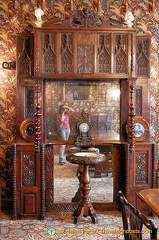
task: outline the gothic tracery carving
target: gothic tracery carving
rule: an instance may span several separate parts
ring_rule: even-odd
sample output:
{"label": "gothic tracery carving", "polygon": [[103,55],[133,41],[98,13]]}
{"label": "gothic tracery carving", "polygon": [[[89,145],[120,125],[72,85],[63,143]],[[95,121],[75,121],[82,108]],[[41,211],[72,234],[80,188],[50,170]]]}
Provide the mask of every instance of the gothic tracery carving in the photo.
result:
{"label": "gothic tracery carving", "polygon": [[110,73],[110,69],[111,65],[110,62],[111,62],[110,45],[110,36],[108,35],[100,35],[99,39],[100,47],[98,50],[99,67],[99,73]]}
{"label": "gothic tracery carving", "polygon": [[128,60],[127,45],[127,40],[126,35],[122,35],[123,34],[119,35],[116,35],[116,39],[115,42],[116,40],[115,55],[115,59],[116,65],[115,63],[116,68],[115,72],[118,73],[127,73],[128,69],[127,64]]}
{"label": "gothic tracery carving", "polygon": [[44,66],[43,66],[45,74],[46,73],[55,73],[56,71],[55,67],[56,59],[55,42],[55,34],[53,33],[48,33],[50,34],[45,34],[44,37]]}
{"label": "gothic tracery carving", "polygon": [[31,76],[32,72],[31,74],[31,57],[30,53],[31,49],[31,43],[32,39],[31,38],[27,38],[25,39],[21,39],[21,41],[19,41],[19,47],[18,45],[19,51],[18,57],[19,63],[19,68],[18,70],[20,75],[26,75]]}
{"label": "gothic tracery carving", "polygon": [[72,72],[73,60],[72,43],[72,35],[70,34],[62,34],[62,39],[61,56],[61,72],[64,73],[70,73]]}
{"label": "gothic tracery carving", "polygon": [[148,76],[149,74],[149,65],[148,67],[149,63],[149,55],[148,53],[149,39],[138,39],[137,42],[137,59],[136,57],[137,63],[137,75],[140,76]]}

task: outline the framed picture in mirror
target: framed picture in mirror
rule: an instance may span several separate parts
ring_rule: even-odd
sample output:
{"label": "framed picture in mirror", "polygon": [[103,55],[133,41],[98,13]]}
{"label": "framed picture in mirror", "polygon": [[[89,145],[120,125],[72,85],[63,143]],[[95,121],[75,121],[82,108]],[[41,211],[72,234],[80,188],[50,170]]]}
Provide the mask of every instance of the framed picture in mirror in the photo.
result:
{"label": "framed picture in mirror", "polygon": [[74,82],[72,83],[66,83],[64,87],[64,101],[87,101],[92,100],[92,93],[91,89],[92,89],[90,84],[86,83],[85,84],[78,82]]}

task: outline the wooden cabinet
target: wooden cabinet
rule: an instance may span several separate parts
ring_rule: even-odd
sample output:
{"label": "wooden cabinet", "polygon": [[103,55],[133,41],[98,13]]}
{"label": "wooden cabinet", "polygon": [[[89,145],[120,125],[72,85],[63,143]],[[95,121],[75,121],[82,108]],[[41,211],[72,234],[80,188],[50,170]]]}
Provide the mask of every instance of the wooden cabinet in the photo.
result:
{"label": "wooden cabinet", "polygon": [[40,173],[41,175],[40,164],[40,159],[36,159],[35,155],[35,151],[34,144],[25,143],[19,144],[18,143],[13,146],[14,148],[14,215],[15,219],[39,219],[41,215],[41,178]]}
{"label": "wooden cabinet", "polygon": [[[105,171],[105,173],[112,173],[114,177],[114,198],[113,203],[96,204],[96,208],[100,210],[117,210],[118,204],[118,200],[117,195],[119,190],[123,190],[130,202],[139,207],[143,206],[137,201],[136,194],[140,189],[153,187],[155,183],[155,149],[154,144],[150,142],[148,137],[141,142],[137,142],[135,138],[135,114],[142,116],[148,123],[150,119],[148,93],[149,61],[149,45],[150,41],[148,36],[137,36],[135,29],[123,27],[120,23],[108,21],[103,25],[90,28],[85,24],[77,27],[72,25],[67,20],[58,24],[53,22],[46,23],[43,27],[34,29],[34,34],[22,34],[17,36],[17,129],[16,143],[14,145],[14,214],[15,218],[43,219],[45,216],[45,211],[57,210],[59,206],[54,204],[54,160],[53,155],[56,151],[56,145],[62,144],[55,132],[57,126],[55,120],[52,124],[53,118],[49,120],[51,124],[47,126],[46,111],[46,102],[47,98],[46,85],[46,81],[59,82],[60,87],[56,89],[54,83],[50,88],[55,88],[54,91],[57,95],[52,94],[48,100],[52,102],[56,98],[57,106],[53,105],[56,110],[50,117],[55,117],[59,106],[61,102],[65,102],[69,105],[73,104],[76,111],[72,119],[72,133],[67,145],[74,145],[76,134],[76,124],[84,107],[89,108],[89,115],[93,128],[99,128],[100,132],[100,139],[95,138],[93,141],[105,151],[106,146],[110,146],[114,149],[107,157],[107,162],[102,166],[97,166],[97,172]],[[68,81],[71,87],[72,82],[82,82],[82,80],[95,82],[101,82],[100,90],[92,92],[96,94],[101,92],[99,99],[95,98],[93,103],[90,98],[76,101],[67,101],[64,97],[59,100],[58,96],[63,90],[62,86]],[[102,92],[105,86],[102,82],[109,82],[112,87],[116,79],[120,87],[119,122],[113,114],[111,119],[105,109],[104,101],[110,105],[112,100],[107,97],[112,93]],[[34,129],[34,141],[29,141],[24,139],[19,129],[22,122],[27,118],[34,118],[35,122]],[[111,121],[118,121],[117,132],[119,136],[118,140],[113,139],[109,140],[103,138],[103,131],[111,130]],[[90,112],[100,99],[103,112],[98,112],[98,107],[95,112]],[[60,209],[65,209],[67,204],[65,202]],[[55,110],[50,107],[52,112]]]}
{"label": "wooden cabinet", "polygon": [[127,169],[126,171],[128,175],[127,177],[128,181],[128,185],[127,194],[130,200],[133,205],[137,206],[137,208],[143,211],[148,211],[146,207],[137,197],[137,193],[141,190],[147,188],[151,188],[155,187],[156,182],[155,173],[155,161],[156,163],[155,154],[155,145],[151,143],[137,143],[135,147],[134,159],[131,162],[129,158],[129,160],[127,163]]}

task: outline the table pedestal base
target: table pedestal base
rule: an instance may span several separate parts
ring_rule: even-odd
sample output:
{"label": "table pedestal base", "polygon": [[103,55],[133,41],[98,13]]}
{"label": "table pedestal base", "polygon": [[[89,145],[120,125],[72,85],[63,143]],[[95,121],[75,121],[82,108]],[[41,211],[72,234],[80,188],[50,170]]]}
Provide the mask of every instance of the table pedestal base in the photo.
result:
{"label": "table pedestal base", "polygon": [[76,223],[80,222],[81,218],[84,217],[90,216],[91,218],[93,223],[94,223],[98,222],[96,214],[94,211],[89,195],[89,192],[91,188],[90,185],[89,167],[89,166],[90,165],[86,164],[84,166],[82,178],[82,188],[81,186],[82,194],[82,198],[79,205],[78,209],[74,212],[74,223]]}
{"label": "table pedestal base", "polygon": [[104,154],[89,152],[78,152],[76,153],[67,155],[66,158],[66,160],[72,163],[77,164],[83,165],[83,173],[81,179],[81,193],[79,205],[77,210],[75,210],[74,215],[74,223],[76,223],[80,222],[81,218],[84,217],[90,216],[92,220],[93,223],[97,223],[98,222],[96,214],[94,210],[90,199],[89,194],[91,188],[90,185],[89,166],[91,164],[95,164],[103,162],[106,158]]}
{"label": "table pedestal base", "polygon": [[85,217],[90,216],[92,220],[93,223],[97,223],[98,221],[96,213],[94,211],[93,207],[91,203],[80,203],[79,207],[78,208],[74,213],[74,222],[75,224],[81,221],[82,217]]}

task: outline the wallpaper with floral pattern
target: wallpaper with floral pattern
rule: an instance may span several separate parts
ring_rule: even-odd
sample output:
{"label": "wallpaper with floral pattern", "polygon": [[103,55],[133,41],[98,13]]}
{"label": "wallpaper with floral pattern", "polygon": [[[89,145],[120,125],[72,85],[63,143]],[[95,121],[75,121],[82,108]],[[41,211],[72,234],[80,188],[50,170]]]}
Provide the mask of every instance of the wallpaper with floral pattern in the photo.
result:
{"label": "wallpaper with floral pattern", "polygon": [[[30,24],[34,25],[35,18],[34,11],[38,3],[40,3],[44,12],[42,18],[44,22],[55,17],[66,18],[71,14],[70,9],[70,0],[58,0],[60,1],[50,0],[0,0],[0,78],[0,147],[1,191],[2,199],[12,199],[12,179],[13,167],[12,163],[13,159],[12,153],[8,151],[14,141],[16,132],[15,128],[16,108],[16,70],[7,70],[3,69],[2,64],[4,62],[11,62],[16,60],[16,34],[23,32],[26,27]],[[131,10],[135,18],[135,27],[138,34],[147,33],[151,35],[151,65],[150,88],[151,119],[150,120],[151,140],[155,142],[157,146],[157,162],[159,158],[159,117],[158,119],[159,111],[159,55],[158,57],[159,49],[159,0],[153,0],[100,0],[100,6],[98,6],[98,0],[73,0],[73,10],[82,9],[86,7],[94,8],[95,12],[99,8],[99,14],[103,15],[104,18],[111,17],[119,20],[123,18],[123,3],[127,2],[130,10]]]}

